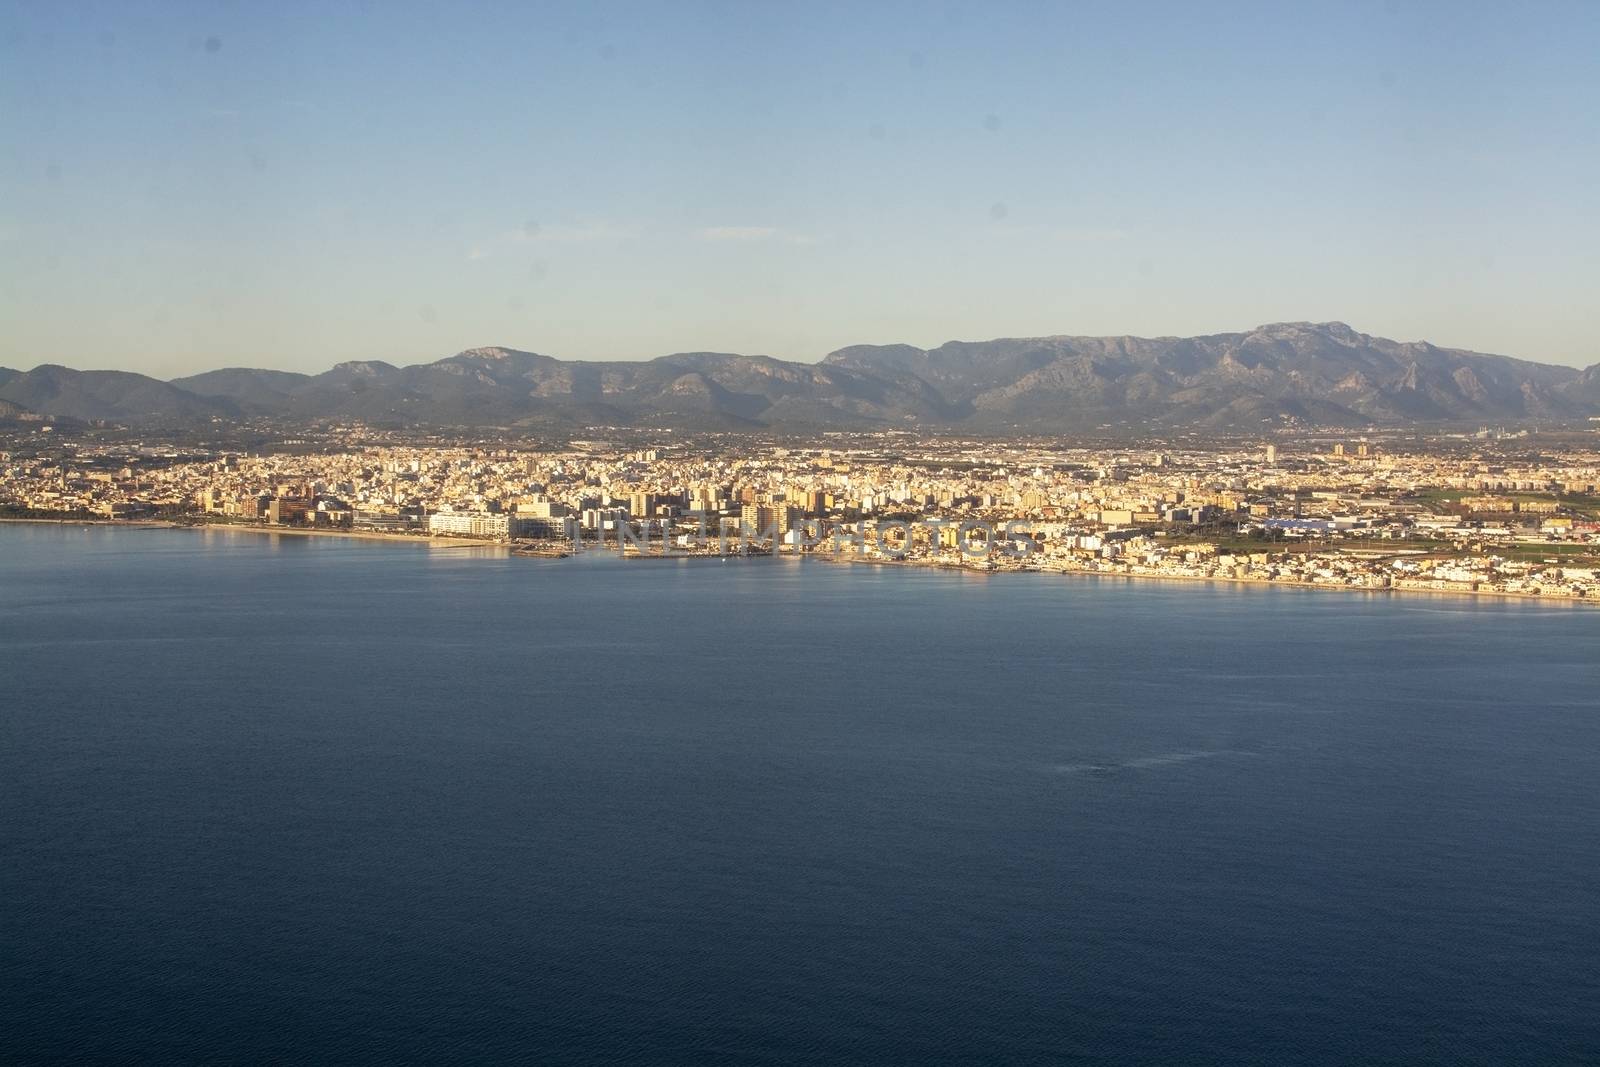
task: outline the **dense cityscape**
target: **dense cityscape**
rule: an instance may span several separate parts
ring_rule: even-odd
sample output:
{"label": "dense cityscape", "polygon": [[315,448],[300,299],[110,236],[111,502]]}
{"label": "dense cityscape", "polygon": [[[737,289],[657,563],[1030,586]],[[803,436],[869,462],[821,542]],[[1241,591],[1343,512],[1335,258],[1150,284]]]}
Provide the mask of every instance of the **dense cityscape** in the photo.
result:
{"label": "dense cityscape", "polygon": [[1256,441],[1115,444],[944,439],[898,434],[825,435],[815,442],[734,437],[575,440],[548,447],[495,447],[479,442],[420,441],[358,427],[327,429],[256,451],[124,440],[51,440],[47,427],[36,425],[9,438],[0,454],[0,513],[14,519],[217,525],[276,532],[421,539],[437,545],[496,544],[526,555],[561,556],[602,547],[629,556],[767,554],[972,569],[1282,583],[1373,590],[1419,590],[1600,600],[1600,439],[1591,431],[1539,437],[1488,430],[1425,439],[1323,433]]}

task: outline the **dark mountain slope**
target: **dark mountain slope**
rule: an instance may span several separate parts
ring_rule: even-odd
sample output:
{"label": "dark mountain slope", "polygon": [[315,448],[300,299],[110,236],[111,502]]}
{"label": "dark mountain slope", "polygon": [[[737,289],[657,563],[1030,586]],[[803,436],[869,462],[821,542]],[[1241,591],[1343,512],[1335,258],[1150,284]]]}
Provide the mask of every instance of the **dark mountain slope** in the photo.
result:
{"label": "dark mountain slope", "polygon": [[1059,337],[948,344],[932,350],[859,347],[834,352],[823,363],[867,371],[887,368],[932,382],[951,400],[970,408],[970,420],[979,425],[1056,425],[1062,428],[1093,422],[1146,419],[1161,423],[1244,427],[1291,418],[1350,424],[1579,417],[1591,405],[1571,384],[1580,374],[1574,369],[1371,337],[1340,323],[1267,325],[1251,332],[1190,338]]}
{"label": "dark mountain slope", "polygon": [[565,362],[546,355],[498,347],[472,349],[429,363],[399,367],[382,361],[346,362],[316,376],[236,367],[163,383],[141,375],[44,366],[25,373],[0,372],[0,397],[44,413],[87,418],[135,420],[267,415],[293,419],[357,419],[381,425],[462,425],[573,428],[598,425],[723,429],[923,427],[983,431],[1068,431],[1103,427],[1257,429],[1288,422],[1348,426],[1570,420],[1600,414],[1600,365],[1586,371],[1360,334],[1342,323],[1283,323],[1244,332],[1187,338],[1053,336],[949,343],[927,351],[906,345],[850,346],[814,364],[712,352],[680,353],[645,362]]}
{"label": "dark mountain slope", "polygon": [[82,371],[46,364],[16,375],[0,385],[0,397],[39,413],[89,420],[96,419],[145,421],[200,420],[236,414],[238,409],[231,399],[203,397],[145,375],[119,371]]}

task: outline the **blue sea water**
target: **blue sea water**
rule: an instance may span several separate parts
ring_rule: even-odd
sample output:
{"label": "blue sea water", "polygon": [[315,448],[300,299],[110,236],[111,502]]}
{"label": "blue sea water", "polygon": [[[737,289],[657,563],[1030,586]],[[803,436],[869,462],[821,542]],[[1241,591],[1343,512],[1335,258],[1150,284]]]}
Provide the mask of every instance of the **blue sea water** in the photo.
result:
{"label": "blue sea water", "polygon": [[1491,1063],[1600,1061],[1600,612],[1562,605],[795,563],[515,559],[490,551],[212,532],[0,526],[0,1061],[641,1062],[898,1062]]}

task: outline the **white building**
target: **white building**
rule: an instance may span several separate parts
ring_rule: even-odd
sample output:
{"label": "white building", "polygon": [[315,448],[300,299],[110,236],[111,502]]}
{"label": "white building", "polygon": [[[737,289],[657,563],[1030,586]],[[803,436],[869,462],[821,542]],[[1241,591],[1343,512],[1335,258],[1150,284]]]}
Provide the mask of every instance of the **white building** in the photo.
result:
{"label": "white building", "polygon": [[428,516],[429,534],[497,539],[509,538],[509,524],[507,515],[484,512],[439,512]]}

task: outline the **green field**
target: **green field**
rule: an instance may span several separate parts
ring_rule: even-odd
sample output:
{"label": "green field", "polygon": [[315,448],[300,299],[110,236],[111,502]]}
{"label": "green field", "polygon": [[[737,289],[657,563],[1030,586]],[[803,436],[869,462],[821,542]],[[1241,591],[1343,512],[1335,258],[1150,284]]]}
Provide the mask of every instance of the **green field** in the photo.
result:
{"label": "green field", "polygon": [[1468,495],[1475,495],[1473,491],[1448,488],[1429,488],[1406,494],[1406,499],[1428,504],[1452,504],[1458,502],[1461,497]]}
{"label": "green field", "polygon": [[1588,494],[1562,494],[1468,490],[1445,488],[1430,488],[1407,494],[1406,499],[1419,503],[1436,506],[1449,506],[1457,504],[1464,497],[1495,497],[1518,502],[1552,502],[1558,505],[1566,512],[1589,518],[1600,518],[1600,495]]}
{"label": "green field", "polygon": [[1520,544],[1516,545],[1493,545],[1486,547],[1484,554],[1522,561],[1537,561],[1551,558],[1574,564],[1600,565],[1600,546],[1577,544],[1545,545]]}
{"label": "green field", "polygon": [[1448,539],[1419,537],[1403,539],[1331,538],[1272,540],[1230,535],[1209,538],[1201,535],[1183,535],[1160,539],[1161,543],[1176,548],[1199,544],[1215,544],[1219,553],[1238,555],[1263,552],[1286,552],[1296,554],[1347,552],[1370,554],[1420,553],[1463,557],[1493,555],[1512,560],[1527,561],[1558,559],[1574,564],[1600,565],[1600,546],[1579,544],[1489,544],[1480,552],[1472,551]]}

